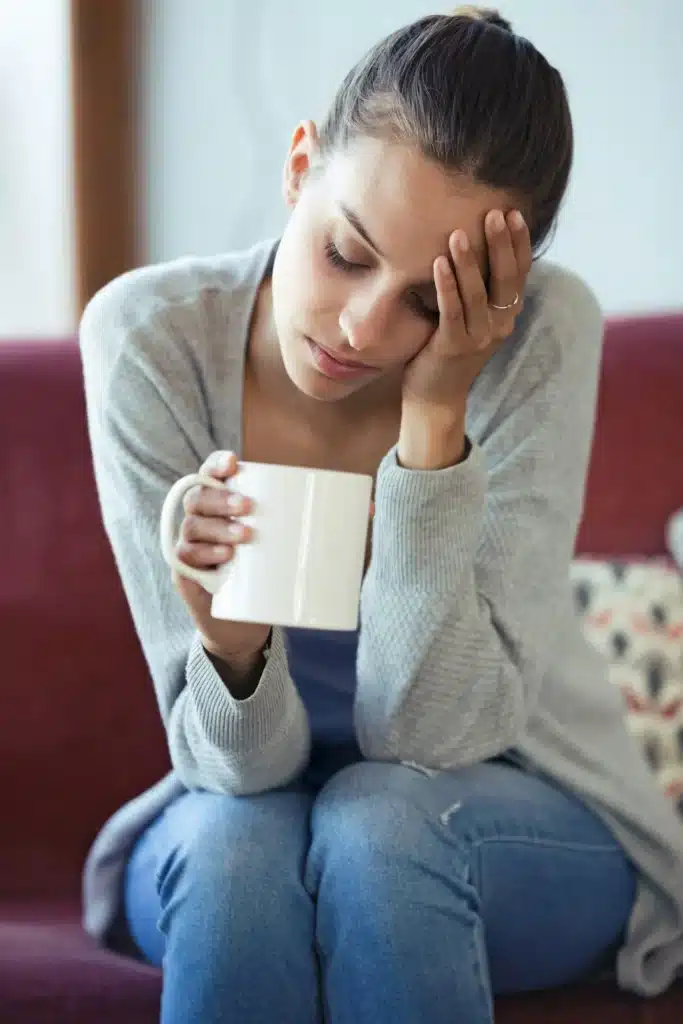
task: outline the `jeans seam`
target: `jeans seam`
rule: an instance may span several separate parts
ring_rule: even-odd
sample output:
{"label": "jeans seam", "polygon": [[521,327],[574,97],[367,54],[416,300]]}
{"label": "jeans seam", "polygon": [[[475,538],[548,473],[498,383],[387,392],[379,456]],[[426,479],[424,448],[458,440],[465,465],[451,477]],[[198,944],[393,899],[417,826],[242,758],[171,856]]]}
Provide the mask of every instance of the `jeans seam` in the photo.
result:
{"label": "jeans seam", "polygon": [[544,847],[550,849],[559,849],[577,853],[616,854],[623,854],[623,850],[616,843],[612,845],[596,844],[587,844],[548,839],[543,837],[501,835],[497,836],[482,836],[470,835],[465,837],[472,847],[478,848],[488,843],[514,844],[535,847]]}
{"label": "jeans seam", "polygon": [[[488,959],[486,943],[483,937],[483,922],[480,912],[477,910],[475,921],[469,929],[469,942],[473,968],[473,972],[480,990],[480,1006],[486,1007],[481,1024],[492,1024],[492,1009],[493,993],[488,968]],[[471,888],[473,885],[472,880],[471,859],[467,871],[467,883]],[[478,848],[475,855],[479,857]]]}

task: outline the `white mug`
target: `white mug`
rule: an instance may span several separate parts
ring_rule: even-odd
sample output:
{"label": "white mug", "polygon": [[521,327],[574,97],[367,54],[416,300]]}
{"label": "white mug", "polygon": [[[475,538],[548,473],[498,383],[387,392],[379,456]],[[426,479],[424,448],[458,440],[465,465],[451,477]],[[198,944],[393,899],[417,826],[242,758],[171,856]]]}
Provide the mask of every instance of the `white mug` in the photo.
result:
{"label": "white mug", "polygon": [[[176,481],[164,501],[160,524],[162,552],[167,563],[184,576],[200,583],[212,596],[212,614],[215,618],[280,626],[330,630],[355,630],[358,625],[360,590],[363,576],[373,478],[366,475],[289,466],[242,462],[228,485],[208,475],[193,474]],[[233,559],[217,569],[204,570],[184,565],[175,554],[177,535],[175,524],[183,495],[197,484],[236,491],[253,500],[253,512],[239,520],[254,529],[253,540],[236,546]]]}

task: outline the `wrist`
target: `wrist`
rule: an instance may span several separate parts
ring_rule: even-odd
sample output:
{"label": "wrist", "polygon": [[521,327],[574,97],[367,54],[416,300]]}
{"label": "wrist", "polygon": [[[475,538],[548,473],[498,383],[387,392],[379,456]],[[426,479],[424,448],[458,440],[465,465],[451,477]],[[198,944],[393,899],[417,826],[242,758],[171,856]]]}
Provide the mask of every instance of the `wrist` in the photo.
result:
{"label": "wrist", "polygon": [[243,649],[226,651],[204,640],[203,645],[207,656],[224,683],[234,697],[238,699],[245,699],[255,692],[266,664],[270,639],[270,635],[266,642],[256,649]]}
{"label": "wrist", "polygon": [[466,437],[464,410],[430,411],[423,408],[415,410],[404,410],[402,417],[397,450],[398,460],[405,468],[419,470],[435,470],[444,469],[456,465],[465,459],[470,447]]}
{"label": "wrist", "polygon": [[228,666],[236,672],[249,672],[264,654],[264,649],[267,645],[261,645],[256,648],[240,648],[227,650],[217,646],[206,640],[203,640],[203,645],[206,652],[211,658],[221,662]]}

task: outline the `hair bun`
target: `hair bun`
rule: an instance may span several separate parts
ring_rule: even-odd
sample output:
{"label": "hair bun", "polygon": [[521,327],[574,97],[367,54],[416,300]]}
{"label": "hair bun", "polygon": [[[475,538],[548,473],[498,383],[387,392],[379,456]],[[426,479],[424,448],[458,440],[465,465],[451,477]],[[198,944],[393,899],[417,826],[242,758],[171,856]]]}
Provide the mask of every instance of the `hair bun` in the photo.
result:
{"label": "hair bun", "polygon": [[512,25],[509,21],[502,17],[498,11],[492,8],[480,7],[476,5],[462,5],[453,10],[451,16],[469,18],[473,20],[482,21],[511,33],[513,33]]}

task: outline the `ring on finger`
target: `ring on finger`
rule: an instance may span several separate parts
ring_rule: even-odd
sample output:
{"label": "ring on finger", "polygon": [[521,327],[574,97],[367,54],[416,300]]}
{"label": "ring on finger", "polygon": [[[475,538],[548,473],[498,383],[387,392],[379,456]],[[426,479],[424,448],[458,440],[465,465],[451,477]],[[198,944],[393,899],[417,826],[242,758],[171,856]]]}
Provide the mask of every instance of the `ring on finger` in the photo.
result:
{"label": "ring on finger", "polygon": [[507,311],[515,307],[519,302],[519,294],[517,291],[513,300],[509,303],[505,305],[499,305],[489,301],[490,308],[499,311]]}

